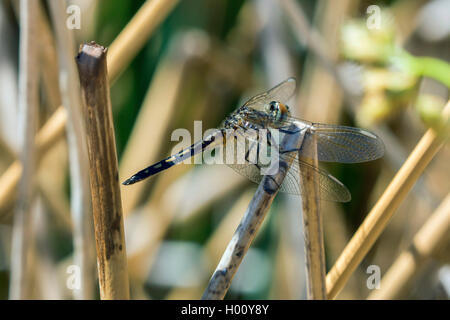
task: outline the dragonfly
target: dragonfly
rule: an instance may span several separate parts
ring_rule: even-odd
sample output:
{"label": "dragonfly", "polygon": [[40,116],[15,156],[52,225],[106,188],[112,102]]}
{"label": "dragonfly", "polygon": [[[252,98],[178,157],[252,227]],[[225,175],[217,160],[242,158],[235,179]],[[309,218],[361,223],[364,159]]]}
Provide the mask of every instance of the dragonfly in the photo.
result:
{"label": "dragonfly", "polygon": [[[253,182],[260,183],[263,178],[261,162],[258,158],[258,153],[250,159],[248,155],[256,153],[251,151],[264,145],[269,150],[279,147],[272,137],[273,130],[278,130],[283,135],[301,132],[302,140],[300,146],[287,150],[278,149],[284,159],[290,160],[290,165],[282,183],[278,186],[280,192],[297,195],[301,195],[306,191],[302,190],[300,182],[308,174],[314,173],[318,177],[319,195],[320,200],[340,202],[348,202],[351,198],[350,192],[339,180],[324,170],[304,160],[315,157],[321,162],[358,163],[375,160],[383,156],[385,150],[383,142],[376,134],[364,129],[346,126],[316,123],[296,118],[291,115],[290,109],[287,103],[294,94],[296,89],[296,78],[289,78],[267,91],[251,98],[227,117],[222,123],[218,130],[203,139],[180,151],[138,172],[122,183],[126,185],[133,184],[161,172],[190,158],[197,154],[202,153],[221,144],[227,146],[232,135],[237,141],[246,141],[235,137],[241,136],[251,142],[248,148],[241,149],[246,151],[243,163],[225,163],[230,167]],[[261,140],[255,139],[255,133],[265,129],[267,133],[266,139]],[[312,143],[316,149],[313,153]]]}

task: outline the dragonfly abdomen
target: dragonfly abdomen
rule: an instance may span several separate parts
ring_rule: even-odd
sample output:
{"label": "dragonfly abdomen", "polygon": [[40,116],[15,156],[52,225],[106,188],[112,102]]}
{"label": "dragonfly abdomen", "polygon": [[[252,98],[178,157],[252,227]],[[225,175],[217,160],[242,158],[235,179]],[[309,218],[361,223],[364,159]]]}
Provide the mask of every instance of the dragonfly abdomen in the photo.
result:
{"label": "dragonfly abdomen", "polygon": [[187,159],[203,151],[214,142],[217,140],[218,136],[222,137],[222,131],[218,131],[217,133],[212,134],[205,139],[201,141],[197,142],[175,154],[168,157],[138,172],[128,179],[122,183],[125,185],[133,184],[154,175],[171,167],[178,164]]}
{"label": "dragonfly abdomen", "polygon": [[171,167],[176,164],[176,163],[177,162],[169,160],[174,156],[172,156],[165,159],[138,172],[125,181],[124,180],[123,185],[128,185],[133,184],[147,178],[160,172]]}

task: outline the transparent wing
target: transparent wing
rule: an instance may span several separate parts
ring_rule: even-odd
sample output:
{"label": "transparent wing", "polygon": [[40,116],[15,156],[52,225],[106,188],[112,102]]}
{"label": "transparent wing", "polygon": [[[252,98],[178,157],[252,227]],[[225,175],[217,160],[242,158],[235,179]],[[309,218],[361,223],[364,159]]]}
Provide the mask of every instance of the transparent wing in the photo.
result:
{"label": "transparent wing", "polygon": [[[334,177],[326,172],[320,169],[310,165],[300,160],[299,162],[293,162],[284,179],[280,188],[280,192],[297,195],[301,195],[303,193],[300,187],[299,178],[304,179],[309,172],[313,171],[317,174],[319,186],[319,198],[322,200],[338,202],[347,202],[351,200],[351,195],[347,188],[338,180]],[[238,173],[246,177],[251,181],[259,184],[264,176],[261,174],[260,169],[255,164],[248,163],[244,164],[226,164]]]}
{"label": "transparent wing", "polygon": [[[313,136],[316,136],[318,160],[328,162],[351,163],[356,163],[369,161],[377,159],[383,156],[385,148],[381,139],[375,134],[367,130],[352,127],[314,123],[309,123],[311,127],[308,130],[305,135],[304,140],[300,149],[302,156],[311,158],[310,150],[310,146],[313,141]],[[306,121],[289,117],[286,121],[286,125],[293,123],[295,121],[299,121],[305,123]]]}
{"label": "transparent wing", "polygon": [[319,124],[314,124],[313,130],[306,134],[300,151],[303,157],[311,157],[310,150],[310,146],[313,142],[312,135],[316,135],[318,160],[321,161],[347,163],[356,163],[370,161],[383,157],[385,148],[381,139],[377,136],[369,131],[357,128]]}
{"label": "transparent wing", "polygon": [[[308,164],[298,159],[297,155],[291,165],[280,188],[281,192],[297,195],[303,194],[300,185],[300,179],[304,179],[312,171],[317,175],[319,186],[319,198],[323,200],[339,202],[346,202],[350,201],[351,197],[350,193],[346,187],[339,181],[331,175],[324,171]],[[244,164],[226,164],[238,173],[246,177],[251,181],[256,183],[260,183],[263,177],[260,168],[264,167],[257,158],[246,159]],[[247,149],[243,145],[241,150],[245,150],[249,151],[256,147],[257,143],[250,143]],[[281,155],[285,159],[291,157],[293,153]],[[252,153],[255,158],[258,152],[248,152],[249,157]],[[237,139],[236,142],[238,144],[242,143],[243,139]]]}
{"label": "transparent wing", "polygon": [[271,89],[263,93],[257,95],[248,100],[244,105],[251,108],[259,110],[263,110],[264,106],[272,101],[277,101],[285,104],[293,95],[295,91],[296,87],[296,82],[295,78],[289,78],[287,79]]}
{"label": "transparent wing", "polygon": [[[348,189],[336,178],[327,172],[300,160],[297,158],[293,162],[288,172],[287,177],[285,188],[290,187],[282,192],[290,193],[292,182],[297,176],[297,184],[299,177],[306,180],[306,176],[315,173],[318,179],[319,187],[319,197],[323,200],[339,202],[347,202],[351,200],[351,195]],[[285,183],[284,182],[282,188],[285,184]]]}

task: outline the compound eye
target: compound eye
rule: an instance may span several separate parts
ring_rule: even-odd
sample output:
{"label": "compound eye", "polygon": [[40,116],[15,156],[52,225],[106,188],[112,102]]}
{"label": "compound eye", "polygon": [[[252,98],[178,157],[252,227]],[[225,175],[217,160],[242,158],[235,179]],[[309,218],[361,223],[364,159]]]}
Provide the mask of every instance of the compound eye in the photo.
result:
{"label": "compound eye", "polygon": [[278,108],[278,103],[276,101],[272,101],[271,103],[270,101],[269,107],[269,111],[273,112],[277,110]]}

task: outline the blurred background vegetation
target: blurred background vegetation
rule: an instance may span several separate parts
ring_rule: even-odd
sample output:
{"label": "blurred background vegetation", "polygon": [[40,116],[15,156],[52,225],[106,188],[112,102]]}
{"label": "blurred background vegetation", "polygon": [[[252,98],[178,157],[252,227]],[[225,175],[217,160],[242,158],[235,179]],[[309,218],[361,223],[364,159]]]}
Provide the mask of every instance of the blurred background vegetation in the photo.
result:
{"label": "blurred background vegetation", "polygon": [[[354,165],[328,164],[323,167],[346,185],[352,194],[352,201],[344,204],[322,202],[327,268],[331,267],[357,228],[427,128],[441,125],[440,112],[448,99],[450,47],[450,1],[440,0],[345,1],[275,0],[181,0],[157,29],[141,51],[111,87],[111,94],[121,181],[148,165],[167,156],[178,141],[171,141],[172,130],[185,127],[193,135],[194,120],[202,120],[203,130],[219,126],[225,117],[248,98],[294,75],[298,80],[297,96],[289,103],[295,116],[311,121],[369,128],[381,136],[386,146],[385,158],[372,162]],[[135,299],[156,299],[199,298],[257,187],[224,166],[180,165],[139,184],[122,188],[131,296]],[[279,193],[261,230],[237,274],[227,298],[238,299],[302,299],[306,297],[300,198]],[[40,299],[69,299],[75,296],[66,286],[68,266],[72,264],[74,246],[71,229],[69,172],[66,141],[62,139],[44,157],[39,168],[40,192],[33,227],[34,247],[32,297]],[[368,265],[378,265],[383,275],[403,250],[407,249],[416,233],[450,191],[450,151],[447,146],[437,155],[338,298],[363,299],[372,293],[366,286]],[[0,57],[0,174],[5,171],[17,154],[17,138],[14,133],[17,114],[19,25],[15,1],[2,0],[0,8],[1,49]],[[145,1],[69,1],[81,7],[81,29],[75,31],[77,45],[91,40],[108,47]],[[448,299],[450,292],[449,248],[447,244],[397,297],[419,299]],[[11,249],[11,219],[5,219],[0,226],[0,298],[8,299]],[[40,124],[44,123],[56,108],[50,96],[41,88]],[[378,27],[368,28],[374,13],[366,10],[371,5],[379,6],[381,23]],[[2,216],[12,216],[11,206]],[[49,11],[44,0],[42,9]]]}

